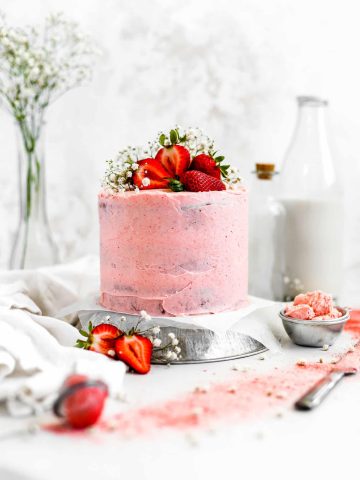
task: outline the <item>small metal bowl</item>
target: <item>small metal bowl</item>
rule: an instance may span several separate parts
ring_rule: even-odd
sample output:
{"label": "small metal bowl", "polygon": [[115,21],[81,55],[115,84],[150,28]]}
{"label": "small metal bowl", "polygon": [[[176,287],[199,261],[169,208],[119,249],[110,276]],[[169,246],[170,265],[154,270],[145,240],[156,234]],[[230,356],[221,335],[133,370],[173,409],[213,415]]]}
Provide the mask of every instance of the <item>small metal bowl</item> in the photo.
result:
{"label": "small metal bowl", "polygon": [[344,315],[336,319],[315,321],[313,320],[305,320],[292,318],[285,315],[285,309],[280,311],[279,315],[282,320],[285,329],[292,342],[298,345],[312,347],[322,347],[325,345],[332,345],[337,339],[342,332],[343,328],[350,316],[348,308],[335,307]]}

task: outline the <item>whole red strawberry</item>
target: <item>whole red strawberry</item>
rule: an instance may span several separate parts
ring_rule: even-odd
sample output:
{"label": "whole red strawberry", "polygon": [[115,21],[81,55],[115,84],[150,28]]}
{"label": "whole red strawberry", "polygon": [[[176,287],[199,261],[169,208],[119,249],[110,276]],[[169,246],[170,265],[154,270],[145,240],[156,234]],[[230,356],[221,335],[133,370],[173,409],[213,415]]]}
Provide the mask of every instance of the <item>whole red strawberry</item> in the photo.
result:
{"label": "whole red strawberry", "polygon": [[64,383],[59,396],[53,407],[54,413],[58,416],[64,418],[71,427],[77,429],[82,429],[87,428],[96,423],[102,413],[106,399],[108,395],[108,388],[104,382],[97,380],[91,380],[87,377],[83,375],[70,375]]}
{"label": "whole red strawberry", "polygon": [[182,177],[182,182],[186,190],[194,192],[219,191],[226,189],[225,184],[219,179],[199,171],[195,170],[190,170],[185,173]]}
{"label": "whole red strawberry", "polygon": [[117,357],[129,366],[136,372],[141,374],[145,374],[149,372],[151,366],[150,363],[152,354],[153,346],[149,339],[136,333],[134,334],[124,335],[117,340],[115,345],[115,349]]}
{"label": "whole red strawberry", "polygon": [[207,174],[211,176],[216,178],[221,179],[221,170],[216,162],[210,155],[204,154],[200,154],[195,156],[191,163],[190,169],[199,171]]}
{"label": "whole red strawberry", "polygon": [[95,327],[92,326],[91,322],[89,322],[88,331],[80,330],[81,335],[87,339],[85,340],[78,339],[76,343],[76,347],[86,349],[97,352],[108,356],[114,358],[115,356],[115,343],[116,339],[120,337],[123,333],[118,328],[113,325],[107,324],[101,324]]}
{"label": "whole red strawberry", "polygon": [[161,135],[159,139],[160,144],[163,146],[157,153],[155,157],[156,160],[160,161],[164,168],[170,173],[170,177],[180,177],[189,168],[191,160],[189,151],[183,146],[178,144],[181,140],[178,132],[176,129],[170,131],[170,136],[169,134],[171,145],[165,145],[165,135]]}
{"label": "whole red strawberry", "polygon": [[137,170],[134,172],[132,177],[134,185],[136,185],[139,189],[143,190],[163,188],[168,188],[168,179],[172,175],[164,167],[162,163],[157,159],[151,158],[147,158],[137,162],[139,166]]}

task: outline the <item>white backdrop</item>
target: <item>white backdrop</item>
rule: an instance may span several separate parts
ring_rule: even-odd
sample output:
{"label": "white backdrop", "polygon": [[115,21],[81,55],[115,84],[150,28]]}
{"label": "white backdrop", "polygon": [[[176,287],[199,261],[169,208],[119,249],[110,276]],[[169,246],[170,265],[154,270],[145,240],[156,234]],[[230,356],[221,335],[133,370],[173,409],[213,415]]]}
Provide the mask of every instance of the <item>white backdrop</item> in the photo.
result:
{"label": "white backdrop", "polygon": [[[298,94],[317,94],[329,98],[333,141],[346,186],[347,217],[347,269],[356,275],[360,250],[360,196],[358,189],[360,145],[358,113],[360,109],[360,74],[359,57],[360,31],[358,27],[360,8],[356,0],[223,0],[54,0],[1,0],[0,7],[12,22],[20,24],[39,21],[50,11],[62,11],[80,22],[97,40],[103,52],[98,62],[93,83],[68,94],[49,110],[47,119],[46,146],[49,214],[52,230],[61,248],[63,259],[67,260],[87,252],[96,252],[98,247],[97,212],[97,194],[106,159],[112,157],[120,147],[144,142],[159,130],[169,128],[175,123],[200,126],[216,139],[216,143],[229,159],[240,167],[245,178],[249,178],[254,161],[269,161],[281,164],[295,121],[296,108],[294,96]],[[17,189],[15,135],[11,118],[0,112],[0,220],[0,266],[6,266],[10,245],[17,223]]]}

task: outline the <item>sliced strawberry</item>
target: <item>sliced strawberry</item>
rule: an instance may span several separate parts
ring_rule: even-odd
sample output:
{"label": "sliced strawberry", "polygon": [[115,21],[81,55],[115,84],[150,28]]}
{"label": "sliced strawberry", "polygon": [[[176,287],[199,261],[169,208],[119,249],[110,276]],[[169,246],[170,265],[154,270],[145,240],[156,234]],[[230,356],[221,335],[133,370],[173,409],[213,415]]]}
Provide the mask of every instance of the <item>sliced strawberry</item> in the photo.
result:
{"label": "sliced strawberry", "polygon": [[152,354],[153,346],[149,339],[137,334],[132,335],[124,335],[117,340],[115,345],[115,349],[117,357],[138,373],[145,374],[149,372],[150,368],[150,362]]}
{"label": "sliced strawberry", "polygon": [[217,191],[225,190],[226,188],[224,183],[219,179],[198,171],[196,170],[190,170],[185,173],[182,178],[182,182],[186,190],[194,192]]}
{"label": "sliced strawberry", "polygon": [[167,146],[160,149],[156,154],[155,159],[161,162],[165,169],[170,172],[170,177],[181,177],[184,172],[188,170],[191,160],[189,151],[183,146],[175,144],[176,145]]}
{"label": "sliced strawberry", "polygon": [[162,188],[168,188],[168,179],[172,175],[167,171],[159,160],[155,158],[147,158],[137,162],[139,166],[137,170],[133,174],[133,182],[138,188],[142,190]]}
{"label": "sliced strawberry", "polygon": [[113,358],[115,357],[115,343],[116,339],[120,337],[123,333],[118,328],[113,325],[109,324],[101,324],[93,328],[91,322],[89,323],[88,332],[80,330],[81,335],[87,339],[85,340],[77,340],[76,345],[77,347],[90,350],[99,353],[106,355]]}
{"label": "sliced strawberry", "polygon": [[216,178],[221,179],[221,170],[216,162],[210,155],[204,154],[200,154],[195,156],[191,163],[190,170],[196,170],[207,174],[211,176]]}
{"label": "sliced strawberry", "polygon": [[108,395],[108,388],[104,382],[96,380],[89,380],[85,375],[72,375],[67,378],[53,407],[54,412],[57,416],[65,418],[66,422],[73,428],[80,429],[86,428],[96,423],[102,413],[106,399]]}

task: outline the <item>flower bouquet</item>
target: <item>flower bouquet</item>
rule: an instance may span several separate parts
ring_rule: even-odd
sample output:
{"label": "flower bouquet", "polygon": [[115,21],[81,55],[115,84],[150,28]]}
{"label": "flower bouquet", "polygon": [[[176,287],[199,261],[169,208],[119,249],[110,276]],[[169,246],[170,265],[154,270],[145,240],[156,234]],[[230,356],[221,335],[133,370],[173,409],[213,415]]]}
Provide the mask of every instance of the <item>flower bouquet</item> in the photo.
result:
{"label": "flower bouquet", "polygon": [[48,16],[42,26],[13,27],[8,25],[4,16],[0,16],[0,97],[3,106],[14,118],[18,134],[18,139],[20,182],[20,221],[9,264],[13,268],[35,267],[56,262],[57,258],[57,249],[51,237],[47,219],[44,185],[44,160],[42,150],[42,144],[45,116],[48,106],[69,90],[80,85],[91,76],[93,59],[96,52],[90,39],[82,34],[78,25],[68,20],[61,13]]}

